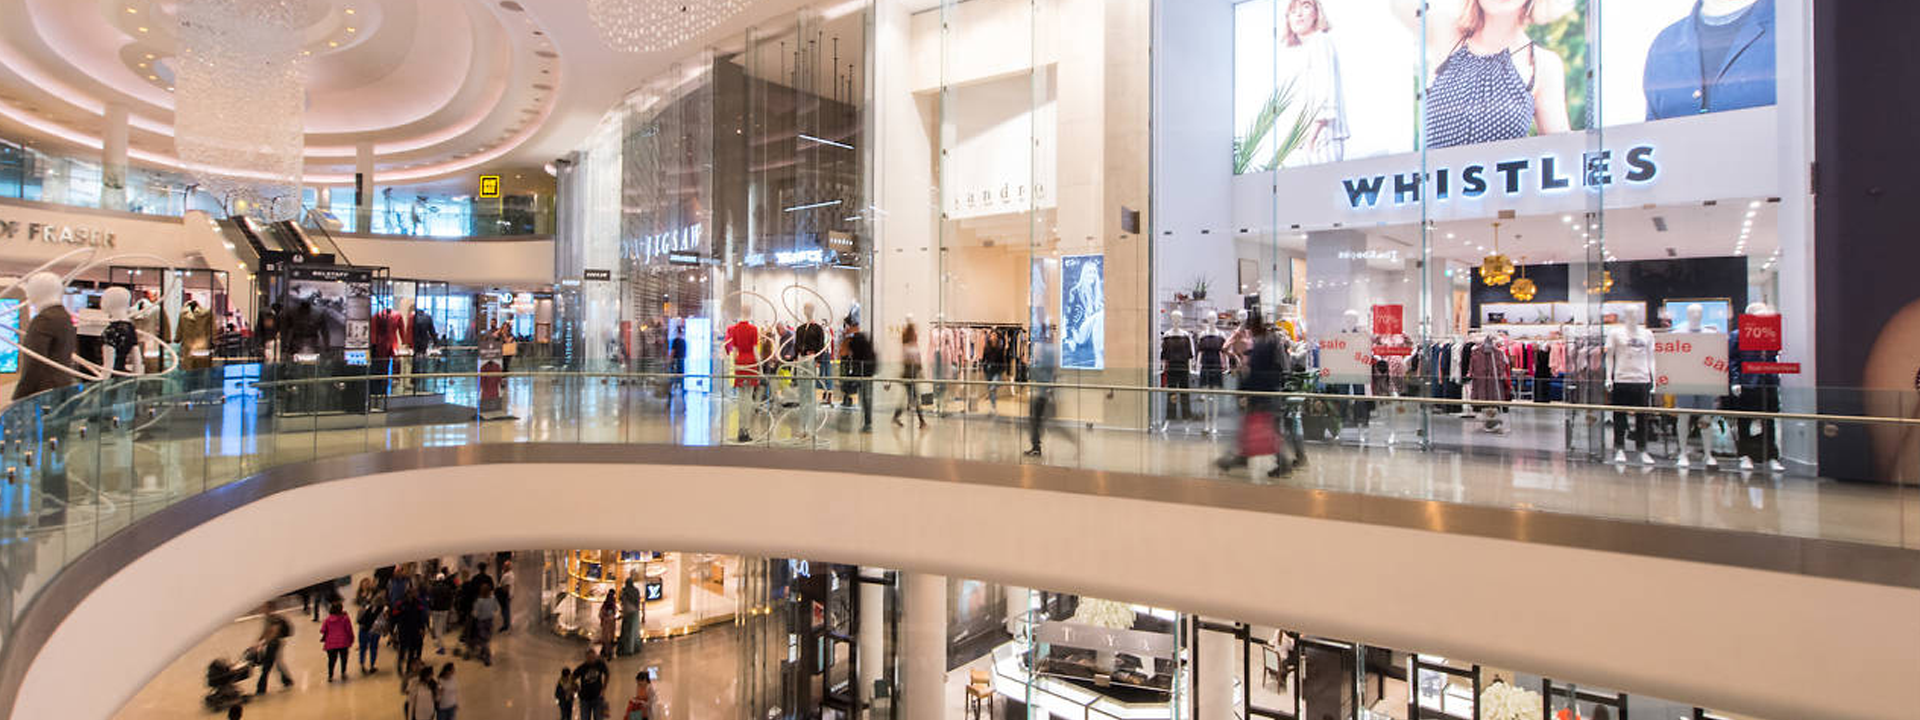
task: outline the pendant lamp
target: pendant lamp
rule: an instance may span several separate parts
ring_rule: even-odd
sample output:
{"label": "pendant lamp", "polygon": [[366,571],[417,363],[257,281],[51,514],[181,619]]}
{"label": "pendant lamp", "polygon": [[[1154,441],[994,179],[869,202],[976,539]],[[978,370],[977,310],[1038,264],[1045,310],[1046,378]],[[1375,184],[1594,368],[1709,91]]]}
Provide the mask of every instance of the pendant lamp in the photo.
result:
{"label": "pendant lamp", "polygon": [[1490,287],[1505,285],[1510,282],[1515,271],[1515,266],[1511,259],[1499,252],[1499,233],[1500,223],[1496,222],[1493,226],[1494,234],[1494,245],[1493,254],[1484,258],[1479,270],[1484,283]]}
{"label": "pendant lamp", "polygon": [[1526,277],[1523,264],[1519,269],[1520,277],[1512,281],[1510,289],[1511,294],[1514,299],[1521,302],[1529,302],[1537,295],[1537,288],[1535,283]]}

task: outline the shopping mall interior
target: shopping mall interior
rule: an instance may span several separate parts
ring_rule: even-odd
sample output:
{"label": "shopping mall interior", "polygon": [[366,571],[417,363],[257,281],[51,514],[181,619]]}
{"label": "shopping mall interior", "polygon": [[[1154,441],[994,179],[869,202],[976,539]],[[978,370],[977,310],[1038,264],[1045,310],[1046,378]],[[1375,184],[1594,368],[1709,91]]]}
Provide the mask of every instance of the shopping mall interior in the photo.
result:
{"label": "shopping mall interior", "polygon": [[1906,242],[1920,186],[1907,146],[1920,68],[1899,33],[1920,9],[1789,0],[0,0],[0,609],[0,706],[13,718],[1033,720],[1748,720],[1908,718],[1920,651],[1920,245]]}

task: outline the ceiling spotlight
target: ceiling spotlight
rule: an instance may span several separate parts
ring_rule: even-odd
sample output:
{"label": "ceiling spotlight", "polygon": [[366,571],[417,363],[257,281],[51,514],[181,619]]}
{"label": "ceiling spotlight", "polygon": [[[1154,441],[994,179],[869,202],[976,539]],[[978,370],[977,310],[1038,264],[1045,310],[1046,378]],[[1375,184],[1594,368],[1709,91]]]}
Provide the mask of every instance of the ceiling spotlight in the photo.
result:
{"label": "ceiling spotlight", "polygon": [[345,32],[352,33],[356,33],[358,28],[353,27],[347,27]]}
{"label": "ceiling spotlight", "polygon": [[128,14],[137,14],[137,9],[130,6],[125,9]]}
{"label": "ceiling spotlight", "polygon": [[1750,208],[1758,208],[1762,205],[1762,201],[1757,200],[1750,202]]}
{"label": "ceiling spotlight", "polygon": [[138,64],[138,68],[144,69],[148,67],[148,64],[144,62]]}
{"label": "ceiling spotlight", "polygon": [[327,45],[331,48],[338,48],[338,41],[329,41]]}
{"label": "ceiling spotlight", "polygon": [[149,75],[148,78],[150,80],[156,80],[157,82],[157,76],[153,75]]}
{"label": "ceiling spotlight", "polygon": [[137,28],[137,31],[141,33],[146,33],[149,31],[147,27],[142,26]]}
{"label": "ceiling spotlight", "polygon": [[145,59],[149,60],[153,60],[157,57],[151,53],[150,53],[145,54]]}
{"label": "ceiling spotlight", "polygon": [[353,8],[346,8],[343,12],[347,15],[354,15],[357,11]]}

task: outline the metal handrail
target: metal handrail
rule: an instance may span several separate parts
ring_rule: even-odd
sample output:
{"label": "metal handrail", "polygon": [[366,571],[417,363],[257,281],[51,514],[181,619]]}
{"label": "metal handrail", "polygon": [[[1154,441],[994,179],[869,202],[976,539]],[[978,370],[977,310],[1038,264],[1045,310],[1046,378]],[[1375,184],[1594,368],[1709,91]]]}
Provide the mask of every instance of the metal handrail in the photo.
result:
{"label": "metal handrail", "polygon": [[824,376],[804,378],[762,374],[560,371],[474,372],[405,373],[338,376],[261,381],[253,385],[263,388],[322,383],[409,379],[586,377],[655,380],[710,379],[786,380],[790,381],[902,383],[1057,390],[1212,395],[1240,398],[1316,399],[1340,402],[1375,402],[1429,405],[1469,405],[1475,407],[1566,410],[1597,412],[1626,412],[1672,416],[1705,415],[1734,418],[1865,424],[1920,427],[1920,418],[1688,408],[1670,408],[1558,402],[1474,400],[1439,397],[1366,395],[1281,391],[1277,392],[1107,384],[1079,384],[920,378]]}

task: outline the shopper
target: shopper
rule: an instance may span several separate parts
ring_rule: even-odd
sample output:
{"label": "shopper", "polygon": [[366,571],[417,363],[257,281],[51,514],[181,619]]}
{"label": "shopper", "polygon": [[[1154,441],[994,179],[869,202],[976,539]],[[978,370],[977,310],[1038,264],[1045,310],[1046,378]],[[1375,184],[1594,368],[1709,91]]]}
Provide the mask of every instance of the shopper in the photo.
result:
{"label": "shopper", "polygon": [[638,628],[643,599],[642,592],[636,584],[638,572],[629,574],[619,594],[620,606],[622,617],[618,649],[614,656],[638,654]]}
{"label": "shopper", "polygon": [[436,642],[437,654],[444,655],[446,651],[444,640],[448,627],[449,616],[453,610],[455,597],[454,582],[443,569],[436,577],[430,588],[429,595],[429,628]]}
{"label": "shopper", "polygon": [[389,627],[389,622],[384,605],[377,596],[363,607],[358,617],[359,643],[358,661],[363,674],[377,673],[377,662],[380,641]]}
{"label": "shopper", "polygon": [[277,670],[284,690],[293,686],[293,681],[281,655],[285,640],[292,634],[290,624],[275,613],[270,602],[261,607],[263,622],[262,631],[255,649],[256,661],[259,667],[259,677],[256,687],[255,695],[264,695],[271,675]]}
{"label": "shopper", "polygon": [[420,659],[429,623],[429,611],[426,603],[415,590],[409,589],[390,616],[390,624],[394,631],[399,657],[399,666],[406,667],[412,660]]}
{"label": "shopper", "polygon": [[609,668],[599,653],[590,649],[586,653],[586,660],[574,670],[574,678],[578,685],[578,694],[581,720],[606,720],[607,705],[604,696],[606,685],[610,677]]}
{"label": "shopper", "polygon": [[[1251,457],[1272,454],[1276,460],[1276,467],[1268,473],[1270,477],[1280,477],[1292,472],[1292,460],[1289,453],[1282,448],[1282,440],[1277,423],[1282,401],[1276,395],[1249,395],[1236,452],[1217,461],[1222,470],[1245,466]],[[1260,317],[1256,316],[1248,320],[1254,342],[1242,371],[1241,390],[1257,393],[1276,393],[1281,390],[1286,367],[1285,349]]]}
{"label": "shopper", "polygon": [[842,347],[843,363],[843,374],[849,378],[843,385],[843,399],[848,392],[859,394],[862,419],[861,433],[872,433],[872,381],[877,365],[877,356],[872,340],[861,328],[857,320],[850,315],[845,326],[845,340]]}
{"label": "shopper", "polygon": [[623,643],[621,637],[616,635],[619,615],[619,596],[610,592],[603,601],[598,611],[599,627],[598,636],[602,652],[608,657],[618,657]]}
{"label": "shopper", "polygon": [[649,676],[647,670],[642,670],[636,677],[636,689],[635,694],[628,703],[625,714],[622,720],[652,720],[652,696]]}
{"label": "shopper", "polygon": [[449,662],[444,664],[438,676],[438,684],[435,701],[436,712],[436,720],[455,720],[459,704],[459,695],[458,684],[455,674],[455,665]]}
{"label": "shopper", "polygon": [[435,678],[431,668],[422,666],[415,675],[405,695],[406,701],[405,716],[407,720],[435,720],[437,716],[437,704]]}
{"label": "shopper", "polygon": [[1036,457],[1042,455],[1042,439],[1047,415],[1053,399],[1053,389],[1047,386],[1055,381],[1059,357],[1058,345],[1053,342],[1051,328],[1045,327],[1038,329],[1031,348],[1032,356],[1029,369],[1029,380],[1036,384],[1029,392],[1029,434],[1030,446],[1025,455]]}
{"label": "shopper", "polygon": [[499,632],[504,633],[511,631],[512,621],[511,608],[512,590],[515,577],[511,562],[503,560],[500,565],[501,569],[499,584],[495,590],[495,598],[499,604],[501,621]]}
{"label": "shopper", "polygon": [[901,415],[906,407],[911,407],[921,427],[925,426],[916,380],[920,377],[922,369],[922,357],[918,339],[917,329],[910,317],[901,333],[901,339],[903,356],[902,379],[906,394],[907,405],[896,409],[893,415],[893,421],[896,426],[902,426]]}
{"label": "shopper", "polygon": [[500,606],[494,595],[492,585],[482,583],[479,591],[478,598],[474,604],[472,621],[470,630],[473,642],[473,652],[487,666],[491,666],[491,655],[490,642],[500,618]]}
{"label": "shopper", "polygon": [[327,657],[328,683],[335,679],[335,663],[339,665],[339,674],[341,681],[348,678],[347,660],[349,651],[354,641],[353,625],[339,602],[333,602],[330,607],[328,615],[321,628],[322,643]]}
{"label": "shopper", "polygon": [[564,667],[560,669],[560,674],[554,690],[554,696],[560,711],[559,720],[573,720],[573,710],[579,689],[578,682],[574,679],[571,668]]}

